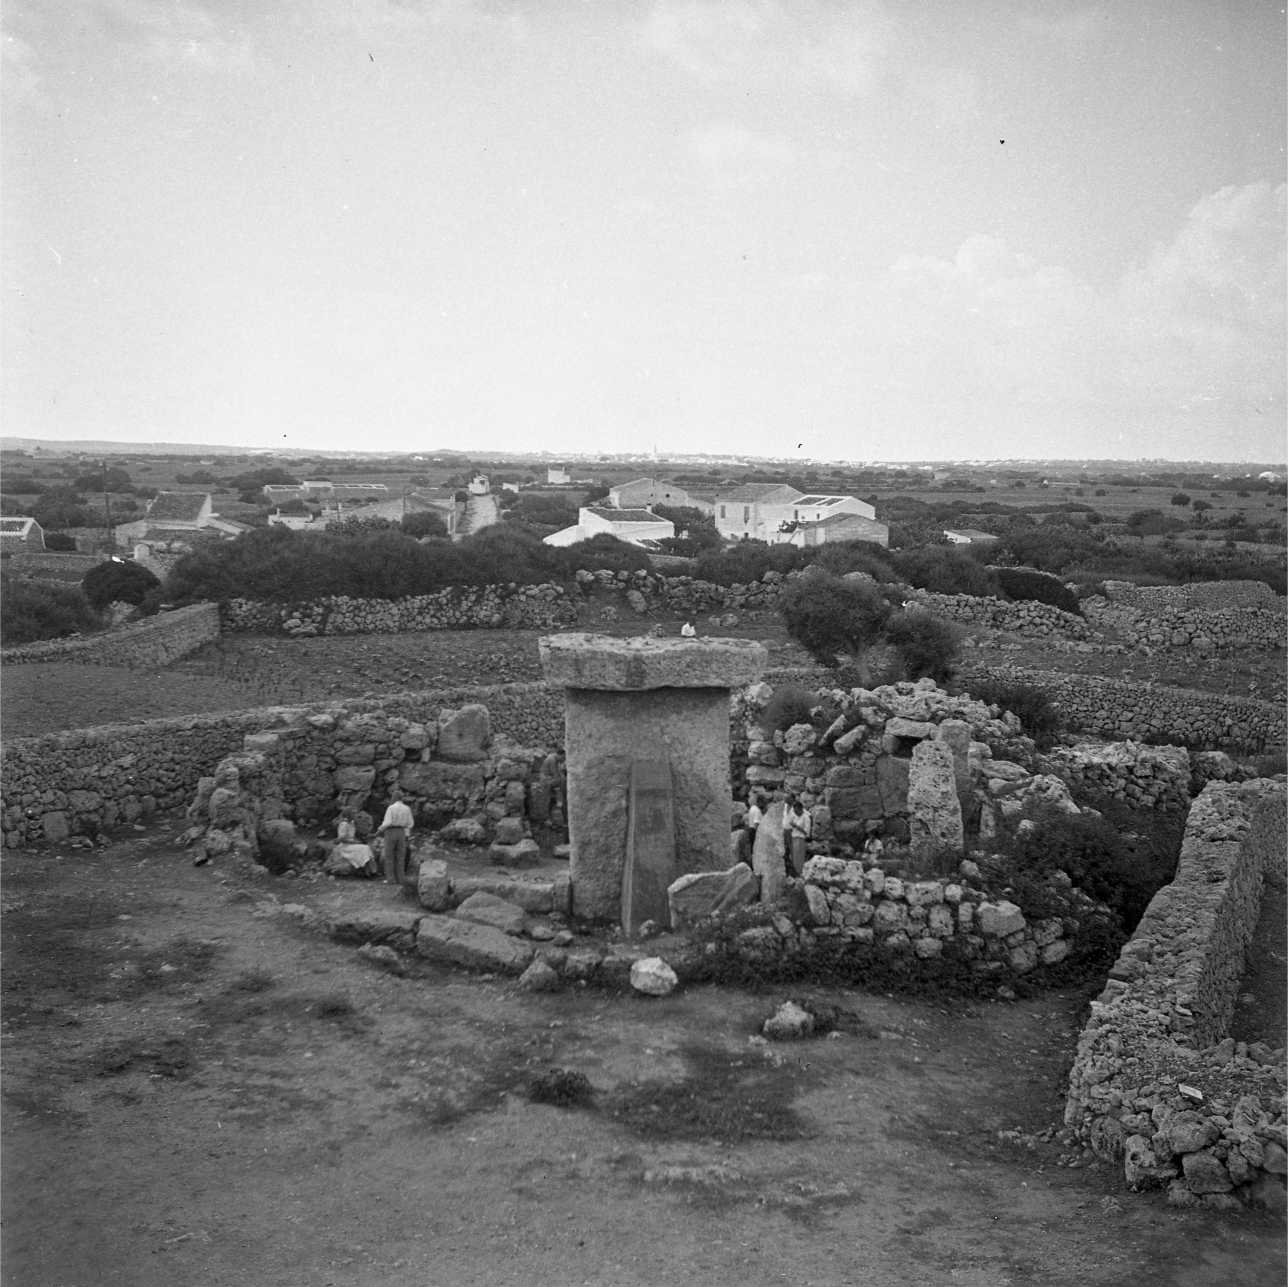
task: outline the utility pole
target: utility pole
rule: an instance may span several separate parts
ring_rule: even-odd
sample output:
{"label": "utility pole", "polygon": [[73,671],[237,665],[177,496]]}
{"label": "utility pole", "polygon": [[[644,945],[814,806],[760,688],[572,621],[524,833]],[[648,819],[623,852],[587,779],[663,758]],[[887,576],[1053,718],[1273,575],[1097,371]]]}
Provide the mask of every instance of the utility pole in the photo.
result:
{"label": "utility pole", "polygon": [[110,502],[110,495],[107,480],[107,464],[104,459],[101,465],[105,510],[106,538],[109,553],[113,552],[115,547]]}

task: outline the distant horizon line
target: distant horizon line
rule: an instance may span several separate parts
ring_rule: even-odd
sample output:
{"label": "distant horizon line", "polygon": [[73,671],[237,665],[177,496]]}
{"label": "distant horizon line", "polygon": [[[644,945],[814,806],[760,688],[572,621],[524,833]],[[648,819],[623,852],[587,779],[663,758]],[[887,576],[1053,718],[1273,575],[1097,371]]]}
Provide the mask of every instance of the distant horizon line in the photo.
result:
{"label": "distant horizon line", "polygon": [[266,447],[243,444],[192,443],[106,438],[49,438],[0,434],[0,450],[26,450],[32,447],[87,452],[111,450],[179,454],[302,456],[384,459],[403,457],[429,460],[436,457],[540,459],[556,466],[560,461],[626,461],[714,459],[750,463],[832,465],[878,468],[908,466],[960,465],[987,466],[1061,464],[1201,465],[1249,467],[1255,465],[1288,470],[1288,460],[1101,456],[925,457],[858,459],[810,456],[800,457],[766,456],[725,451],[666,452],[518,450],[506,448],[479,447],[469,450],[447,447],[377,451],[316,447]]}

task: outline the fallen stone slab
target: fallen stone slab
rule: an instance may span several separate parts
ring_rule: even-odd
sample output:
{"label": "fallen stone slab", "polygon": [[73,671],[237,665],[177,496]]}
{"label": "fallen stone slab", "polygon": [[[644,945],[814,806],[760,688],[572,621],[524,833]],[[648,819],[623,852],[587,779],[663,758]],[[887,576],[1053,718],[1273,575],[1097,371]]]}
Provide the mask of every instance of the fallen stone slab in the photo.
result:
{"label": "fallen stone slab", "polygon": [[453,885],[448,873],[447,863],[443,859],[426,858],[421,860],[417,874],[417,889],[418,899],[422,907],[433,912],[444,912],[450,908],[453,896]]}
{"label": "fallen stone slab", "polygon": [[525,839],[515,844],[492,843],[488,851],[489,861],[495,866],[500,866],[520,868],[538,866],[541,860],[540,848],[535,840]]}
{"label": "fallen stone slab", "polygon": [[521,974],[532,959],[533,947],[497,929],[448,916],[426,915],[421,919],[416,936],[416,949],[419,955],[431,961],[473,969]]}
{"label": "fallen stone slab", "polygon": [[352,943],[387,943],[395,947],[402,944],[410,948],[421,915],[419,911],[394,907],[340,913],[327,921],[327,932],[338,941]]}
{"label": "fallen stone slab", "polygon": [[453,887],[458,898],[463,900],[478,892],[486,892],[516,905],[529,913],[541,914],[559,910],[566,910],[566,897],[564,907],[556,907],[556,882],[544,880],[527,880],[498,875],[481,874],[457,879]]}
{"label": "fallen stone slab", "polygon": [[724,871],[688,873],[679,877],[667,887],[667,895],[672,927],[679,928],[689,926],[711,915],[726,913],[747,905],[756,900],[759,890],[759,880],[746,863],[739,863]]}
{"label": "fallen stone slab", "polygon": [[456,909],[455,916],[482,925],[489,925],[509,935],[522,934],[526,918],[522,908],[492,893],[480,890],[470,894]]}

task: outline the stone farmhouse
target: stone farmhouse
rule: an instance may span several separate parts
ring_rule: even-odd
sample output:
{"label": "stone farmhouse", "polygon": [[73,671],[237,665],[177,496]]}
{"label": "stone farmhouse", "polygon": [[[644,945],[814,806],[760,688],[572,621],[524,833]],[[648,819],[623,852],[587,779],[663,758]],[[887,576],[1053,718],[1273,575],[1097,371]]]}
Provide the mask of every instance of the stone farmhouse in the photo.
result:
{"label": "stone farmhouse", "polygon": [[714,506],[716,529],[727,539],[756,539],[772,544],[789,543],[804,546],[813,546],[836,540],[865,540],[884,546],[888,545],[889,526],[879,522],[871,505],[853,496],[803,493],[787,484],[746,484],[717,495]]}
{"label": "stone farmhouse", "polygon": [[133,546],[133,559],[162,578],[178,559],[204,541],[233,539],[249,529],[248,525],[214,514],[211,493],[161,492],[150,502],[145,518],[116,526],[115,533],[117,542]]}
{"label": "stone farmhouse", "polygon": [[0,519],[0,554],[10,554],[16,552],[40,552],[45,550],[44,531],[34,518],[23,516],[13,516]]}
{"label": "stone farmhouse", "polygon": [[624,541],[647,548],[655,548],[656,542],[675,536],[674,524],[646,509],[621,509],[609,506],[580,507],[578,524],[557,531],[544,538],[544,543],[557,547],[568,546],[602,533],[606,533]]}
{"label": "stone farmhouse", "polygon": [[712,515],[714,508],[713,503],[709,500],[690,492],[674,483],[645,477],[609,489],[607,500],[609,506],[620,509],[652,508],[657,505],[694,508],[707,515]]}

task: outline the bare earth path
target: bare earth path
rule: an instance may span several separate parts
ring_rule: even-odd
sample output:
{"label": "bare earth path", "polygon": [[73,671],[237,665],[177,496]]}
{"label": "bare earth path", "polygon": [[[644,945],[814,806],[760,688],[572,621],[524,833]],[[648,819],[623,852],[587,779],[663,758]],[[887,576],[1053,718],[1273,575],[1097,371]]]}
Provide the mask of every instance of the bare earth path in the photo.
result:
{"label": "bare earth path", "polygon": [[[1062,1146],[1040,1134],[1058,1121],[1062,1076],[1080,1011],[1074,995],[1011,1004],[942,1007],[850,992],[807,992],[848,1012],[838,1037],[769,1047],[748,1039],[787,993],[692,988],[658,1001],[585,989],[526,997],[509,983],[416,966],[406,979],[377,971],[352,949],[306,932],[276,906],[393,900],[387,889],[290,879],[242,885],[214,866],[195,870],[170,841],[175,819],[95,853],[61,850],[4,857],[4,1282],[26,1287],[276,1284],[285,1287],[506,1284],[829,1284],[1083,1287],[1283,1283],[1283,1232],[1271,1219],[1174,1212],[1156,1195],[1127,1195],[1107,1169],[1059,1166]],[[552,1065],[584,1072],[595,1091],[591,1105],[565,1109],[528,1101],[529,1078]]]}

